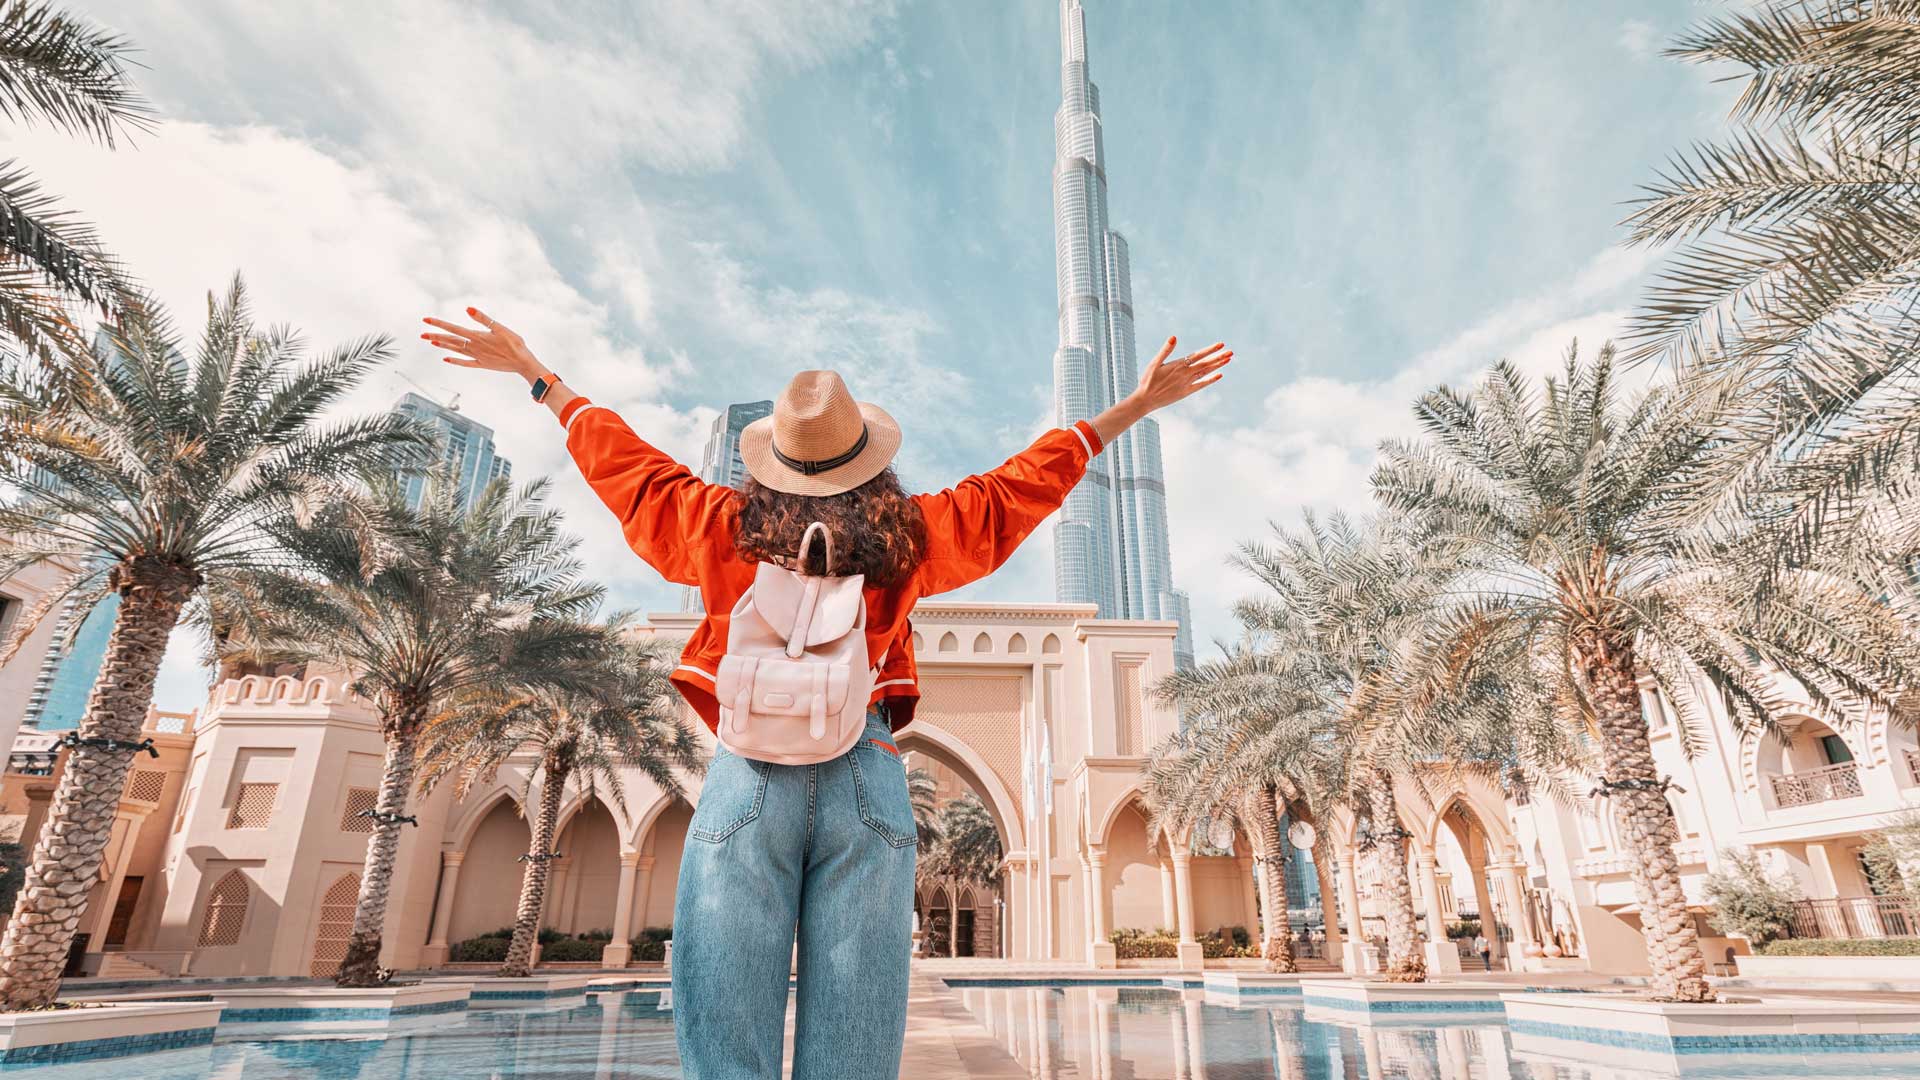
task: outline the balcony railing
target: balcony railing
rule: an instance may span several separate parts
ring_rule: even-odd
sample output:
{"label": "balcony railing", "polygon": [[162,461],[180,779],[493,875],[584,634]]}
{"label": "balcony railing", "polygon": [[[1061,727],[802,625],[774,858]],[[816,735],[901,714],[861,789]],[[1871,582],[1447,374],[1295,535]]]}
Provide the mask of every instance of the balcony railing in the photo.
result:
{"label": "balcony railing", "polygon": [[1920,935],[1920,898],[1909,896],[1869,896],[1794,901],[1790,922],[1793,938],[1861,938],[1906,937]]}
{"label": "balcony railing", "polygon": [[1905,749],[1904,758],[1910,779],[1916,784],[1920,784],[1920,750],[1912,749]]}
{"label": "balcony railing", "polygon": [[1803,772],[1771,775],[1770,779],[1776,803],[1781,807],[1792,807],[1863,795],[1857,765],[1849,762]]}

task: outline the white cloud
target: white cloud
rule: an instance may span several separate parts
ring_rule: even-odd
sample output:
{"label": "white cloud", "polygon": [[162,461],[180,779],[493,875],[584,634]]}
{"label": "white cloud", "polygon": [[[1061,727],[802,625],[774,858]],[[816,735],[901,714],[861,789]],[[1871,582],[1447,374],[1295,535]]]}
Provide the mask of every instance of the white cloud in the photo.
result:
{"label": "white cloud", "polygon": [[768,0],[665,0],[513,6],[503,10],[455,0],[422,0],[412,3],[264,4],[242,0],[118,0],[89,12],[141,44],[155,67],[140,80],[166,99],[191,100],[224,121],[236,118],[283,124],[289,115],[305,118],[304,136],[348,144],[395,172],[430,177],[488,197],[539,205],[592,184],[630,163],[670,172],[699,172],[729,162],[745,135],[747,105],[767,69],[806,67],[868,41],[893,8],[891,0],[810,0],[804,5]]}
{"label": "white cloud", "polygon": [[[1192,594],[1196,645],[1235,634],[1230,605],[1249,591],[1248,579],[1226,561],[1237,544],[1270,536],[1269,522],[1293,527],[1303,510],[1368,512],[1372,506],[1367,482],[1381,440],[1418,434],[1410,407],[1419,394],[1438,384],[1469,385],[1491,362],[1505,357],[1532,375],[1557,371],[1567,345],[1577,337],[1584,353],[1619,335],[1627,315],[1619,296],[1646,268],[1647,254],[1609,248],[1595,257],[1566,285],[1502,307],[1445,342],[1412,358],[1390,377],[1368,382],[1309,375],[1281,385],[1266,396],[1258,422],[1236,426],[1215,420],[1225,402],[1204,397],[1162,416],[1175,583]],[[1252,380],[1245,367],[1260,360],[1242,355],[1221,386],[1230,394],[1236,377]],[[1651,378],[1651,370],[1640,370],[1632,378]]]}
{"label": "white cloud", "polygon": [[1645,20],[1631,19],[1622,24],[1619,40],[1621,47],[1637,60],[1650,60],[1656,55],[1661,43],[1661,34],[1657,27]]}

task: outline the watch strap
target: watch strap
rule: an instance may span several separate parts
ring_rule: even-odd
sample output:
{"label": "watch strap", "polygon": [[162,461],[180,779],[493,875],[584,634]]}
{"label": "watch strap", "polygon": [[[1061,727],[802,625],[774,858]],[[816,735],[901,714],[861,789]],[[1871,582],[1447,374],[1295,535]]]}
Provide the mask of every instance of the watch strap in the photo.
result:
{"label": "watch strap", "polygon": [[542,402],[553,387],[562,381],[561,377],[554,373],[549,373],[535,379],[531,389],[532,399],[536,402]]}

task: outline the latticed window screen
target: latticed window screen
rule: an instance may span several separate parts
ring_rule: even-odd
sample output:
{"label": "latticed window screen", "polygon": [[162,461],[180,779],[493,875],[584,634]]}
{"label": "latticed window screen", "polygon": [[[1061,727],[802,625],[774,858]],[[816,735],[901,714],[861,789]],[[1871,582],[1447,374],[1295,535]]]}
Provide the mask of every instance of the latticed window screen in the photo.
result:
{"label": "latticed window screen", "polygon": [[158,803],[161,799],[166,778],[164,772],[155,770],[135,769],[131,773],[125,789],[125,798],[132,801]]}
{"label": "latticed window screen", "polygon": [[1138,663],[1121,663],[1119,667],[1117,695],[1120,722],[1118,726],[1118,752],[1122,757],[1145,753],[1144,712],[1142,701],[1142,665]]}
{"label": "latticed window screen", "polygon": [[279,783],[242,783],[233,804],[226,828],[231,829],[265,828],[270,821],[277,799]]}
{"label": "latticed window screen", "polygon": [[346,954],[359,894],[360,875],[350,872],[337,879],[328,889],[320,902],[310,976],[323,978],[334,976]]}
{"label": "latticed window screen", "polygon": [[348,792],[340,825],[342,832],[364,834],[373,832],[374,822],[372,818],[358,816],[365,812],[375,810],[378,793],[376,789],[368,788],[351,788]]}
{"label": "latticed window screen", "polygon": [[204,920],[198,943],[200,947],[230,946],[239,942],[250,899],[250,888],[243,874],[238,869],[229,872],[218,881],[208,895]]}

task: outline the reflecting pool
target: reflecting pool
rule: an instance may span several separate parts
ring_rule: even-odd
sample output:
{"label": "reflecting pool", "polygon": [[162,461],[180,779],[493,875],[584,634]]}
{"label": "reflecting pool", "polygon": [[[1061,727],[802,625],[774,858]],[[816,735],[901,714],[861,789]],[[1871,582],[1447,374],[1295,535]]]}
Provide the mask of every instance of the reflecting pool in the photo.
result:
{"label": "reflecting pool", "polygon": [[[1655,1077],[1920,1078],[1920,1054],[1842,1053],[1688,1054],[1665,1071],[1628,1067],[1601,1048],[1577,1061],[1535,1050],[1484,1013],[1449,1022],[1402,1016],[1373,1026],[1305,1009],[1298,993],[1229,1000],[1194,989],[1116,985],[964,985],[957,979],[948,990],[991,1039],[1036,1080],[1481,1080],[1643,1080]],[[631,1080],[680,1077],[668,994],[656,989],[592,992],[539,1005],[414,1018],[377,1031],[340,1031],[299,1024],[223,1025],[213,1046],[98,1061],[0,1069],[0,1075],[43,1080]],[[962,1080],[953,1076],[912,1076],[906,1080]]]}
{"label": "reflecting pool", "polygon": [[1597,1046],[1581,1061],[1530,1052],[1499,1022],[1480,1016],[1454,1021],[1394,1017],[1390,1023],[1371,1025],[1307,1012],[1298,993],[1233,999],[1162,987],[1069,985],[976,987],[953,988],[969,1012],[1035,1077],[1045,1080],[1384,1080],[1644,1080],[1669,1077],[1905,1077],[1920,1077],[1920,1054],[1842,1053],[1686,1054],[1665,1071],[1622,1067],[1609,1061],[1616,1053]]}

